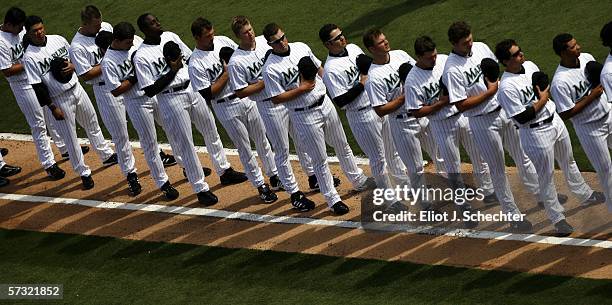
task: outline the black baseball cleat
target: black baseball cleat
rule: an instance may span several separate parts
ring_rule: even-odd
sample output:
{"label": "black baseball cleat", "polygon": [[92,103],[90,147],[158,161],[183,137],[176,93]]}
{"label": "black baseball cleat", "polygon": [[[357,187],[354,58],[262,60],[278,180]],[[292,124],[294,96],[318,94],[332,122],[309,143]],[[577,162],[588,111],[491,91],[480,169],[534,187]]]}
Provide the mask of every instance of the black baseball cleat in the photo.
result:
{"label": "black baseball cleat", "polygon": [[86,176],[81,176],[82,183],[83,187],[84,190],[88,190],[93,188],[94,186],[94,181],[90,174]]}
{"label": "black baseball cleat", "polygon": [[271,203],[275,202],[278,198],[277,196],[271,189],[267,184],[264,184],[260,186],[259,185],[258,190],[260,199],[266,203]]}
{"label": "black baseball cleat", "polygon": [[179,196],[179,192],[171,185],[169,181],[166,181],[162,186],[160,189],[163,192],[166,199],[171,200],[177,199]]}
{"label": "black baseball cleat", "polygon": [[[207,177],[211,175],[212,171],[211,169],[206,167],[202,167],[203,173],[204,171],[204,176]],[[182,168],[182,171],[185,178],[187,178],[187,176],[185,168]]]}
{"label": "black baseball cleat", "polygon": [[555,230],[554,236],[559,237],[566,237],[570,235],[574,232],[574,228],[564,219],[562,219],[562,220],[554,224]]}
{"label": "black baseball cleat", "polygon": [[1,169],[0,167],[0,176],[3,177],[9,177],[17,174],[21,172],[21,167],[8,165],[9,164],[5,164]]}
{"label": "black baseball cleat", "polygon": [[241,183],[248,180],[247,176],[243,172],[239,172],[235,171],[232,167],[228,167],[220,177],[220,181],[222,185],[228,185]]}
{"label": "black baseball cleat", "polygon": [[[311,190],[319,190],[320,188],[317,179],[316,175],[312,175],[308,177],[309,186]],[[334,187],[338,187],[341,183],[341,180],[338,178],[334,176],[333,175],[333,179]]]}
{"label": "black baseball cleat", "polygon": [[64,178],[65,176],[65,172],[66,171],[62,170],[56,163],[44,170],[47,172],[48,177],[49,177],[53,180],[59,180]]}
{"label": "black baseball cleat", "polygon": [[116,153],[113,153],[111,156],[104,161],[102,162],[104,166],[111,166],[117,164],[118,164],[118,158]]}
{"label": "black baseball cleat", "polygon": [[331,208],[332,212],[336,215],[342,215],[347,214],[350,210],[348,206],[341,201],[337,201]]}
{"label": "black baseball cleat", "polygon": [[464,216],[470,217],[472,213],[472,209],[470,205],[466,203],[462,205],[457,205],[458,212],[459,214],[457,217],[463,222],[463,226],[467,229],[473,229],[477,227],[479,222],[470,219],[466,220],[465,221]]}
{"label": "black baseball cleat", "polygon": [[6,186],[10,184],[10,180],[6,178],[2,177],[0,177],[0,187],[2,187]]}
{"label": "black baseball cleat", "polygon": [[170,154],[167,154],[161,150],[160,151],[160,156],[164,167],[169,167],[177,164],[176,160],[174,156]]}
{"label": "black baseball cleat", "polygon": [[532,233],[533,231],[533,226],[532,224],[529,220],[525,219],[521,221],[514,221],[510,222],[510,231],[513,233]]}
{"label": "black baseball cleat", "polygon": [[142,188],[140,183],[139,182],[138,177],[136,173],[131,173],[127,175],[128,188],[130,196],[134,197],[141,193]]}
{"label": "black baseball cleat", "polygon": [[269,178],[270,186],[270,187],[273,191],[277,191],[284,190],[284,187],[277,174]]}
{"label": "black baseball cleat", "polygon": [[8,155],[9,151],[7,148],[0,148],[0,153],[2,157],[3,155],[3,157],[7,155]]}
{"label": "black baseball cleat", "polygon": [[211,206],[217,203],[218,199],[216,195],[214,195],[210,190],[208,191],[204,191],[200,192],[197,194],[198,202],[206,206]]}
{"label": "black baseball cleat", "polygon": [[605,202],[606,199],[604,194],[603,193],[598,191],[594,191],[589,198],[580,204],[580,205],[584,207],[587,206],[594,205]]}
{"label": "black baseball cleat", "polygon": [[[88,146],[81,146],[81,150],[83,155],[87,154],[89,151],[90,150]],[[65,160],[69,160],[69,153],[67,152],[62,154],[61,153],[61,157]]]}
{"label": "black baseball cleat", "polygon": [[298,192],[293,193],[290,198],[291,200],[291,204],[293,209],[298,211],[301,212],[306,212],[314,209],[315,207],[315,203],[311,200],[306,197],[301,191],[296,191]]}

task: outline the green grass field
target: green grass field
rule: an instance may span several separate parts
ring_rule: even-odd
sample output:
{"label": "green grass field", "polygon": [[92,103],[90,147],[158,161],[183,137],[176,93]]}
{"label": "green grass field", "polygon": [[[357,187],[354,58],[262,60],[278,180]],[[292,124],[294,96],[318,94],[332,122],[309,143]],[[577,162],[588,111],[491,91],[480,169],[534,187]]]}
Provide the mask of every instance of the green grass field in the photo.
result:
{"label": "green grass field", "polygon": [[[223,1],[203,3],[199,1],[98,1],[94,3],[102,10],[104,20],[112,24],[122,21],[129,21],[135,24],[137,16],[145,12],[150,12],[157,15],[166,29],[178,33],[189,46],[195,45],[189,30],[191,22],[198,16],[208,17],[216,26],[217,34],[234,38],[230,28],[230,17],[241,13],[250,17],[258,34],[267,22],[276,22],[283,26],[289,40],[306,42],[320,59],[325,60],[326,51],[318,39],[318,31],[321,25],[332,22],[341,26],[349,40],[361,46],[361,34],[370,27],[381,27],[389,39],[393,48],[403,49],[413,55],[413,41],[418,35],[428,34],[436,41],[440,52],[448,53],[450,49],[446,34],[449,24],[456,20],[467,20],[472,26],[475,39],[486,42],[492,49],[500,39],[513,38],[520,43],[528,58],[537,63],[541,69],[549,74],[554,72],[558,60],[551,47],[552,37],[561,32],[570,32],[577,38],[584,51],[591,53],[600,61],[604,59],[607,51],[601,44],[598,37],[599,30],[610,19],[611,1],[582,0],[578,8],[575,2],[547,0],[535,2],[525,0],[509,1],[435,1],[374,1],[364,2],[342,1],[312,1],[279,3],[275,1]],[[20,6],[29,14],[42,15],[49,33],[62,35],[71,40],[80,23],[79,14],[80,8],[92,2],[73,0],[23,3],[22,1],[4,0],[2,7],[6,8],[12,5]],[[30,133],[25,120],[21,115],[8,115],[14,113],[20,113],[6,82],[3,78],[0,82],[0,101],[4,109],[0,122],[0,132]],[[580,169],[592,171],[592,167],[586,158],[572,129],[569,125],[574,145],[574,153]],[[354,140],[347,124],[344,126],[355,154],[363,154]],[[233,146],[220,127],[225,146]],[[203,145],[202,137],[195,133],[196,144]],[[132,129],[130,135],[135,139],[136,133]],[[85,86],[92,97],[91,89]],[[162,135],[160,141],[166,141]]]}
{"label": "green grass field", "polygon": [[48,304],[324,304],[549,304],[606,304],[612,297],[612,281],[586,279],[437,266],[428,266],[405,263],[261,251],[228,249],[182,244],[132,241],[101,237],[0,230],[0,266],[2,273],[0,282],[16,284],[33,283],[64,284],[64,299],[60,301],[44,301]]}

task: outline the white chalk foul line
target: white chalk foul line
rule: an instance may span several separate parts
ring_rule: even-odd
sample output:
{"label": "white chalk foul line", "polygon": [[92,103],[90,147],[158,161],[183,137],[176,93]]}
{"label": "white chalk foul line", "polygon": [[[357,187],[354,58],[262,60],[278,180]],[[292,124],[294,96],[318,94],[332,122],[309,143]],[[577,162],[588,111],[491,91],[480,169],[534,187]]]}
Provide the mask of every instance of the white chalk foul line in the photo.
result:
{"label": "white chalk foul line", "polygon": [[604,248],[602,249],[612,249],[612,241],[564,237],[555,237],[532,234],[520,234],[486,231],[477,231],[461,229],[444,229],[427,226],[392,225],[363,224],[359,222],[319,219],[304,217],[278,216],[272,215],[237,212],[204,208],[193,208],[178,206],[171,206],[152,204],[143,204],[64,198],[0,193],[0,199],[14,201],[85,206],[95,208],[155,212],[183,215],[212,217],[224,219],[233,219],[263,223],[292,224],[335,227],[351,229],[372,230],[391,232],[425,234],[434,235],[442,235],[452,237],[462,237],[479,239],[517,241],[544,244]]}

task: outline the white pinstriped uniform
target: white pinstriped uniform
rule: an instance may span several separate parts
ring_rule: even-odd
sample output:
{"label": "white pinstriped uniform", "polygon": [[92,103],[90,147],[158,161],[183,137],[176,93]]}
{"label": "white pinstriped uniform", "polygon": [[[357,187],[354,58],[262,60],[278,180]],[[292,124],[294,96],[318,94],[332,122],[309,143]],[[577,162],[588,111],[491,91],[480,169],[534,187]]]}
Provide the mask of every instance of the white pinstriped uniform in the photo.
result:
{"label": "white pinstriped uniform", "polygon": [[[593,191],[584,181],[573,158],[571,142],[565,125],[555,111],[555,104],[549,100],[544,107],[537,113],[535,118],[523,124],[514,122],[519,128],[519,135],[520,141],[525,151],[536,167],[540,189],[541,199],[544,203],[546,214],[553,224],[557,223],[565,218],[563,214],[564,209],[559,203],[553,177],[555,159],[561,168],[570,189],[578,198],[581,202],[587,200],[591,195]],[[528,61],[523,64],[526,73],[520,74],[504,72],[502,76],[498,91],[499,102],[510,118],[526,110],[527,106],[531,105],[537,100],[532,85],[532,74],[540,69],[533,63]],[[532,124],[541,122],[553,116],[552,122],[532,128]]]}
{"label": "white pinstriped uniform", "polygon": [[[473,165],[473,171],[483,189],[492,190],[492,184],[487,165],[482,159],[474,143],[472,132],[469,126],[468,119],[459,112],[454,105],[448,105],[428,116],[431,130],[441,156],[444,161],[445,168],[451,179],[459,179],[458,174],[461,174],[460,163],[459,141],[463,145]],[[440,79],[448,56],[443,54],[438,54],[435,65],[432,70],[424,70],[415,65],[407,76],[404,88],[406,97],[406,109],[411,110],[419,109],[425,105],[429,105],[437,100],[441,93]]]}
{"label": "white pinstriped uniform", "polygon": [[[417,187],[425,184],[423,173],[424,172],[421,145],[422,141],[425,149],[435,162],[437,169],[442,169],[443,165],[439,161],[437,157],[436,147],[433,137],[427,136],[427,132],[426,128],[428,124],[428,118],[417,118],[408,115],[404,107],[400,107],[393,112],[388,114],[388,118],[393,139],[398,152],[401,159],[406,166],[410,177],[410,182],[413,187]],[[414,65],[415,61],[412,57],[402,50],[393,50],[389,52],[389,62],[382,65],[372,63],[368,73],[369,76],[366,82],[365,88],[373,107],[381,106],[396,98],[402,94],[403,88],[399,78],[398,70],[400,65],[407,62]]]}
{"label": "white pinstriped uniform", "polygon": [[173,150],[181,157],[188,178],[195,193],[209,190],[208,184],[204,180],[204,174],[194,146],[192,134],[192,121],[203,136],[213,164],[218,175],[222,175],[225,170],[230,167],[217,131],[213,116],[202,97],[192,89],[191,84],[185,89],[179,89],[189,82],[187,67],[185,63],[189,58],[192,52],[182,41],[179,36],[171,32],[164,32],[161,36],[161,43],[157,45],[142,43],[134,57],[134,62],[138,83],[138,89],[141,90],[153,84],[157,79],[170,70],[163,57],[163,47],[166,42],[173,41],[180,46],[185,66],[179,70],[174,79],[157,97],[167,134],[173,134],[174,139],[170,139]]}
{"label": "white pinstriped uniform", "polygon": [[[39,160],[45,169],[55,164],[54,157],[47,134],[47,127],[49,133],[55,144],[62,154],[67,152],[64,142],[54,126],[54,119],[48,107],[40,107],[34,91],[28,81],[25,71],[6,78],[16,99],[18,105],[25,117],[27,122],[30,127]],[[26,30],[22,30],[17,36],[9,32],[0,31],[0,70],[9,69],[13,64],[21,63],[25,51],[21,43]]]}
{"label": "white pinstriped uniform", "polygon": [[612,54],[608,54],[604,63],[604,65],[601,73],[600,76],[601,83],[607,96],[608,100],[608,102],[612,103]]}
{"label": "white pinstriped uniform", "polygon": [[[100,75],[90,80],[85,83],[92,85],[96,102],[103,122],[110,134],[112,141],[115,145],[119,165],[124,176],[136,172],[135,161],[129,139],[125,106],[122,99],[114,97],[109,90],[105,88],[104,76]],[[99,64],[102,59],[102,52],[95,43],[95,37],[89,37],[77,32],[73,38],[70,48],[70,58],[75,67],[75,72],[80,76],[86,73]],[[101,27],[101,31],[113,31],[112,26],[106,22],[102,22]]]}
{"label": "white pinstriped uniform", "polygon": [[[586,154],[597,173],[601,187],[604,192],[608,206],[612,208],[612,163],[609,150],[612,146],[612,116],[610,112],[611,108],[605,92],[600,97],[592,102],[579,113],[571,118],[574,127],[579,140]],[[580,66],[576,68],[567,68],[559,65],[553,77],[551,84],[550,92],[556,106],[557,112],[561,113],[574,107],[576,102],[591,93],[590,84],[587,79],[585,73],[586,64],[590,61],[595,61],[594,57],[587,53],[582,53],[579,57]]]}
{"label": "white pinstriped uniform", "polygon": [[[365,183],[367,178],[356,164],[353,153],[348,143],[338,115],[330,99],[326,94],[326,89],[321,78],[318,74],[315,79],[316,85],[312,91],[305,93],[286,103],[292,121],[301,140],[307,149],[308,155],[312,158],[313,166],[321,191],[325,198],[329,207],[341,200],[334,186],[333,179],[327,161],[326,143],[333,147],[339,160],[343,172],[351,182],[354,188],[359,188]],[[267,96],[271,98],[297,87],[299,83],[299,73],[297,65],[302,57],[309,56],[317,67],[321,67],[321,61],[315,57],[310,48],[305,43],[298,42],[289,44],[289,54],[282,56],[270,54],[263,68],[263,75]],[[321,106],[313,107],[313,104],[323,101]],[[300,111],[296,111],[297,108],[311,108]]]}
{"label": "white pinstriped uniform", "polygon": [[[536,171],[534,166],[521,147],[517,130],[498,103],[497,94],[473,108],[466,110],[463,114],[469,118],[469,123],[474,136],[475,143],[482,157],[489,167],[495,194],[504,211],[518,212],[505,171],[505,162],[504,147],[516,163],[518,174],[528,191],[537,196],[539,188]],[[451,104],[485,92],[487,88],[484,82],[480,63],[483,58],[490,58],[496,60],[494,55],[487,45],[481,42],[474,42],[471,55],[464,57],[454,53],[450,54],[445,65],[443,75],[443,81],[449,89],[449,99]]]}
{"label": "white pinstriped uniform", "polygon": [[[262,172],[252,151],[249,136],[253,139],[266,172],[269,177],[277,175],[276,165],[274,163],[274,155],[265,134],[265,128],[253,100],[247,98],[239,99],[233,92],[229,84],[226,84],[222,90],[217,95],[213,97],[212,106],[218,118],[227,132],[238,151],[241,162],[245,168],[245,172],[249,180],[257,188],[265,183]],[[220,49],[226,46],[236,50],[237,44],[227,37],[223,36],[215,36],[213,39],[214,47],[213,51],[205,51],[196,48],[190,58],[188,72],[195,92],[211,86],[217,81],[224,71],[219,55]]]}
{"label": "white pinstriped uniform", "polygon": [[[368,157],[372,174],[379,188],[393,188],[388,175],[389,173],[399,181],[407,182],[406,169],[398,154],[392,139],[387,117],[380,118],[372,108],[367,94],[363,91],[355,100],[343,107],[351,129],[356,140],[361,148]],[[347,55],[340,57],[329,55],[324,66],[323,81],[332,99],[345,93],[359,82],[360,75],[356,65],[356,57],[364,52],[357,45],[349,43],[346,47]]]}
{"label": "white pinstriped uniform", "polygon": [[[299,159],[300,164],[304,172],[309,176],[314,175],[314,171],[310,157],[306,153],[302,143],[296,139],[296,132],[292,123],[290,122],[288,110],[284,104],[273,104],[266,96],[266,88],[260,92],[247,97],[256,102],[256,106],[264,124],[266,133],[274,152],[274,159],[278,174],[284,188],[290,194],[299,191],[298,185],[294,176],[289,160],[289,135],[294,141],[295,148]],[[263,79],[262,71],[264,66],[265,55],[271,49],[263,36],[257,36],[255,50],[243,50],[239,48],[235,50],[228,66],[230,87],[234,91],[242,89]]]}
{"label": "white pinstriped uniform", "polygon": [[89,167],[84,162],[83,155],[77,139],[75,120],[84,128],[93,148],[101,160],[106,160],[114,153],[105,140],[101,131],[94,108],[88,96],[78,81],[76,74],[73,74],[71,80],[65,84],[58,82],[49,71],[52,58],[56,57],[69,58],[69,45],[65,38],[58,35],[46,35],[46,46],[29,45],[24,56],[24,60],[29,83],[33,84],[42,83],[47,85],[52,102],[63,111],[65,119],[60,121],[55,121],[56,127],[66,144],[70,158],[70,162],[74,170],[81,176],[91,175]]}
{"label": "white pinstriped uniform", "polygon": [[[136,84],[117,98],[121,100],[125,107],[134,127],[137,131],[142,148],[153,179],[159,189],[168,179],[159,153],[160,149],[157,140],[157,135],[155,127],[155,120],[159,121],[159,110],[156,98],[148,98],[141,89],[139,91]],[[129,50],[115,50],[109,47],[100,64],[102,68],[103,79],[106,84],[104,88],[110,92],[120,86],[121,82],[134,75],[134,71],[131,60],[131,55],[135,52],[142,42],[142,38],[134,35],[134,46]]]}

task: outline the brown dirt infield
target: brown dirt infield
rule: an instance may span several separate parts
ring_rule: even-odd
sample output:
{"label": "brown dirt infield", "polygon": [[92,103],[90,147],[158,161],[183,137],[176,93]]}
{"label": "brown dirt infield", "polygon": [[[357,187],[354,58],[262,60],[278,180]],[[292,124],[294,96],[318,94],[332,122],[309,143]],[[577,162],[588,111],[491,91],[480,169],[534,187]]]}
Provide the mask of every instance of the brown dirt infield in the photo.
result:
{"label": "brown dirt infield", "polygon": [[[50,232],[60,232],[143,240],[174,242],[227,247],[309,253],[336,256],[406,261],[424,264],[436,264],[596,278],[612,279],[612,249],[545,244],[516,241],[491,240],[406,233],[375,232],[327,226],[264,223],[152,212],[91,208],[82,206],[14,201],[1,199],[0,204],[0,227],[8,229],[20,229]],[[60,181],[49,181],[37,160],[33,143],[10,140],[0,140],[0,147],[9,147],[10,153],[5,157],[6,163],[23,167],[22,173],[10,178],[12,184],[0,189],[0,193],[37,195],[42,196],[194,207],[200,207],[178,165],[167,169],[170,178],[182,195],[176,201],[166,202],[152,182],[141,150],[134,149],[143,191],[138,197],[129,197],[125,180],[117,166],[104,168],[93,151],[86,155],[86,162],[92,169],[96,187],[88,191],[81,190],[81,180],[65,161],[58,162],[68,175]],[[337,164],[331,164],[332,172],[343,180],[338,190],[343,200],[353,209],[346,215],[336,218],[327,208],[321,195],[313,192],[308,194],[317,204],[317,209],[307,213],[296,213],[290,209],[288,195],[280,191],[278,201],[269,205],[261,204],[257,197],[257,190],[248,182],[232,186],[221,186],[215,173],[206,179],[221,201],[213,208],[230,211],[336,220],[360,221],[360,203],[367,194],[350,191],[350,184],[342,174]],[[556,180],[559,191],[571,197],[565,205],[567,220],[578,230],[571,237],[612,241],[611,215],[602,204],[582,209],[566,188],[561,173],[557,173]],[[518,205],[533,223],[537,234],[544,234],[552,229],[542,209],[538,208],[532,195],[521,192],[515,175],[510,175],[511,182]],[[293,166],[302,190],[308,188],[306,178],[296,162]],[[477,229],[493,231],[503,229],[506,225],[495,223],[481,223]],[[584,173],[585,181],[595,189],[600,189],[595,173]],[[228,156],[234,168],[243,169],[237,156]],[[211,167],[209,156],[201,154],[200,159],[203,165]],[[477,202],[473,207],[490,212],[498,211],[498,207],[485,209]],[[509,175],[515,169],[508,168]]]}

